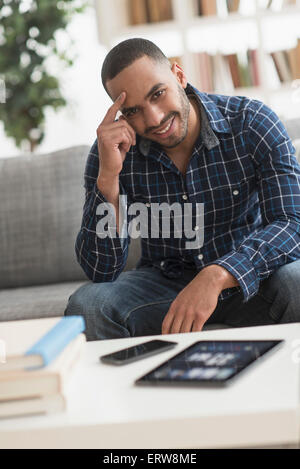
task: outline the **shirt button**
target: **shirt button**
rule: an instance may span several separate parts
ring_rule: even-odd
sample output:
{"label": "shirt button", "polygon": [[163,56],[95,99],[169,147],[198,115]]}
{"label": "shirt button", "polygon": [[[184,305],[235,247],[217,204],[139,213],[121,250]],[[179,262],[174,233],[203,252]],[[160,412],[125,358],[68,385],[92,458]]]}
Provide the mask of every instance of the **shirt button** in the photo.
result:
{"label": "shirt button", "polygon": [[198,231],[199,230],[199,226],[196,225],[194,228],[194,231]]}
{"label": "shirt button", "polygon": [[147,206],[145,207],[150,207],[152,205],[149,203],[144,204]]}
{"label": "shirt button", "polygon": [[234,190],[233,193],[233,195],[238,195],[239,193],[239,191],[238,190]]}
{"label": "shirt button", "polygon": [[189,197],[185,194],[181,196],[183,197],[182,198],[185,200],[189,199],[187,198]]}
{"label": "shirt button", "polygon": [[202,255],[204,254],[199,254],[198,257],[199,260],[202,260],[204,256]]}

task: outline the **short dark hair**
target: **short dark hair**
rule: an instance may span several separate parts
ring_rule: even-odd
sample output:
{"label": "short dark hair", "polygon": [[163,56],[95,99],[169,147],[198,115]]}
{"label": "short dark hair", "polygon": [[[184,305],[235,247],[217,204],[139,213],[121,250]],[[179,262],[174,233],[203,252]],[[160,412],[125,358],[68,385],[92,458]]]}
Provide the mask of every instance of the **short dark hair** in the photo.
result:
{"label": "short dark hair", "polygon": [[102,83],[107,92],[106,83],[107,81],[112,79],[120,73],[124,69],[140,58],[146,55],[153,60],[162,64],[170,65],[169,61],[160,48],[150,41],[142,38],[133,38],[121,42],[111,49],[104,60],[101,73]]}

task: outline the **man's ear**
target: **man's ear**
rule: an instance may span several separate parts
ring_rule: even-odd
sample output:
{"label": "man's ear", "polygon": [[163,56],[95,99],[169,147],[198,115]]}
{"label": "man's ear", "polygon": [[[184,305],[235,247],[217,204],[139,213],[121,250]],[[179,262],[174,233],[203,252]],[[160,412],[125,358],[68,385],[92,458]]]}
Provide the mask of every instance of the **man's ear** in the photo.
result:
{"label": "man's ear", "polygon": [[187,84],[187,78],[184,71],[181,66],[178,65],[177,62],[174,62],[171,67],[171,70],[172,72],[175,76],[177,80],[183,88],[186,88]]}

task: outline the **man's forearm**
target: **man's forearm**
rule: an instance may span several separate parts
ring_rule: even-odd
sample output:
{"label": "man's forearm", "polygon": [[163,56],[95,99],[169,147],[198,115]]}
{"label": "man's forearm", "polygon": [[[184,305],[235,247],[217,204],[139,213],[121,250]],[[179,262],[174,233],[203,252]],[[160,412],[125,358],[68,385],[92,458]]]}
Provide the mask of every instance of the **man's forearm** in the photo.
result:
{"label": "man's forearm", "polygon": [[119,223],[119,176],[111,178],[104,176],[100,173],[97,179],[97,186],[99,190],[107,200],[107,201],[113,205],[115,209],[116,219],[116,223],[117,233],[120,233],[119,228],[120,230]]}
{"label": "man's forearm", "polygon": [[211,281],[212,286],[217,289],[218,292],[221,293],[221,291],[225,289],[234,287],[239,285],[237,280],[229,271],[222,267],[216,264],[214,264],[203,268],[198,275],[202,275],[209,276]]}

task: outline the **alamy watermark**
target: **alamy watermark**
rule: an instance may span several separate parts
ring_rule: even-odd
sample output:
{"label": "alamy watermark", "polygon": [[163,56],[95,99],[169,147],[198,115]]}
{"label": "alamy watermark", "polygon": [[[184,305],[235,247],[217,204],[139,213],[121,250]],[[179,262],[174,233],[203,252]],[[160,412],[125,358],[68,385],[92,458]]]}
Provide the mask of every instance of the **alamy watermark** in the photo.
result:
{"label": "alamy watermark", "polygon": [[[198,249],[202,247],[204,242],[204,203],[184,203],[183,205],[177,202],[171,204],[165,203],[148,203],[136,202],[127,206],[127,195],[119,195],[119,218],[120,238],[126,238],[129,236],[134,239],[139,237],[155,239],[160,237],[164,239],[184,237],[190,241],[186,241],[186,249]],[[102,216],[96,227],[96,233],[99,238],[104,238],[108,237],[113,238],[117,237],[115,209],[113,204],[107,202],[99,204],[97,208],[96,214]],[[131,218],[128,224],[128,216]],[[173,225],[171,233],[171,221]]]}

